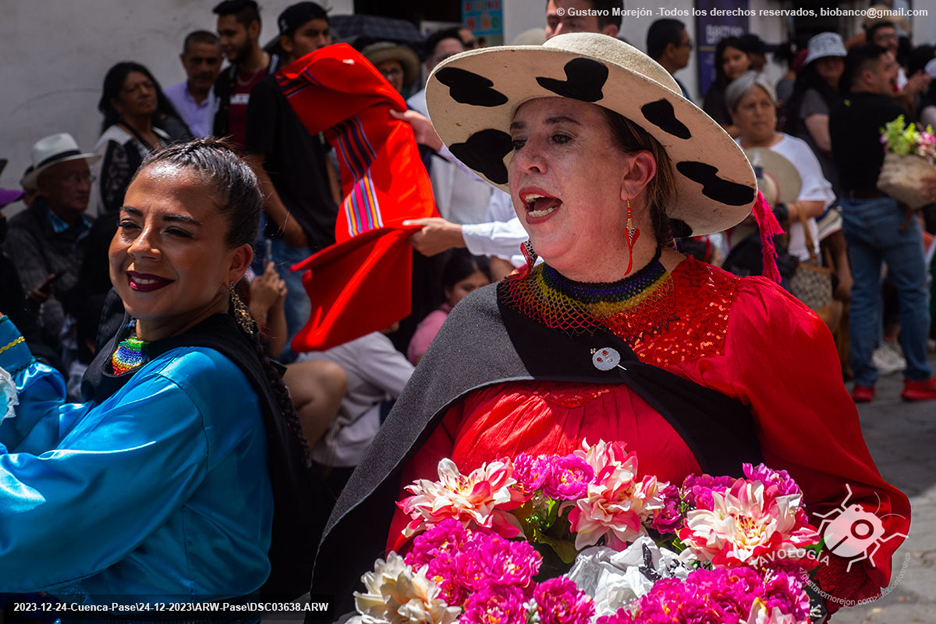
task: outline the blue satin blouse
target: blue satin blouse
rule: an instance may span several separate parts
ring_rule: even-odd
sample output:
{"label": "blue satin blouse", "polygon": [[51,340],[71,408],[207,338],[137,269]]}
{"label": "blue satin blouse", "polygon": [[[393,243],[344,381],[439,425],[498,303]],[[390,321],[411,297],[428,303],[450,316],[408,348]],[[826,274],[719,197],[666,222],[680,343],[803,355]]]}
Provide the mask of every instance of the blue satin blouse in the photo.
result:
{"label": "blue satin blouse", "polygon": [[104,604],[152,599],[196,601],[246,596],[258,589],[268,577],[273,498],[266,462],[267,450],[259,398],[235,363],[214,350],[194,347],[174,349],[143,365],[124,387],[102,403],[65,403],[65,381],[56,371],[34,360],[15,326],[5,316],[0,321],[0,366],[12,374],[18,391],[16,415],[0,422],[0,593],[45,591],[64,601]]}

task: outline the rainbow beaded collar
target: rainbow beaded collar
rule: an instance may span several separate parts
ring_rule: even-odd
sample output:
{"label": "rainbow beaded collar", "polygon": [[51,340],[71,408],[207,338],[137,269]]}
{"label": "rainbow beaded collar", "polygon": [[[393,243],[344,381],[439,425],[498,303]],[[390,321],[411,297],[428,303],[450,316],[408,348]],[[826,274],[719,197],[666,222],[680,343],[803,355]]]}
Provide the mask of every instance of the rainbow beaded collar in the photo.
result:
{"label": "rainbow beaded collar", "polygon": [[148,359],[145,353],[145,348],[149,343],[140,339],[135,336],[132,336],[119,343],[111,359],[114,374],[119,375],[124,373],[145,363]]}
{"label": "rainbow beaded collar", "polygon": [[562,276],[559,272],[545,264],[536,267],[525,276],[505,279],[498,287],[498,297],[502,303],[540,323],[573,337],[584,334],[591,334],[603,329],[609,329],[631,346],[650,335],[665,331],[670,321],[675,320],[674,286],[672,277],[659,261],[661,252],[659,248],[649,264],[632,275],[616,282],[600,283],[577,282]]}

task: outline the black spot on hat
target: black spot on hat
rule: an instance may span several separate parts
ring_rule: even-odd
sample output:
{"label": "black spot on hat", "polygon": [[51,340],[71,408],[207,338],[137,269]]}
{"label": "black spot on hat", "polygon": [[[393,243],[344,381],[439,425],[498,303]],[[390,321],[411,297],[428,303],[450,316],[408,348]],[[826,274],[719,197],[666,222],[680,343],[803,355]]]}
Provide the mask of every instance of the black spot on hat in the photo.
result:
{"label": "black spot on hat", "polygon": [[721,179],[717,176],[718,168],[705,163],[690,161],[683,161],[676,164],[677,170],[689,179],[702,185],[702,194],[716,201],[733,206],[741,206],[753,202],[755,197],[756,189],[745,185]]}
{"label": "black spot on hat", "polygon": [[688,238],[692,236],[692,228],[684,221],[680,219],[669,218],[668,220],[671,232],[674,238]]}
{"label": "black spot on hat", "polygon": [[449,87],[451,97],[457,102],[474,106],[493,107],[501,105],[509,101],[506,96],[493,88],[493,82],[481,75],[459,68],[450,67],[442,69],[435,74],[438,81]]}
{"label": "black spot on hat", "polygon": [[486,129],[472,134],[466,142],[451,145],[450,150],[457,158],[474,170],[482,174],[493,183],[500,184],[506,184],[508,180],[507,170],[503,160],[506,155],[513,150],[513,142],[510,135],[502,131],[494,129]]}
{"label": "black spot on hat", "polygon": [[691,139],[691,133],[689,128],[676,118],[672,104],[667,99],[660,99],[660,100],[646,104],[641,107],[641,111],[646,119],[653,124],[669,134],[681,139]]}
{"label": "black spot on hat", "polygon": [[543,77],[536,78],[539,85],[548,90],[560,96],[588,102],[596,102],[604,98],[602,90],[608,78],[609,72],[607,66],[595,60],[583,58],[579,58],[569,61],[564,67],[566,81]]}

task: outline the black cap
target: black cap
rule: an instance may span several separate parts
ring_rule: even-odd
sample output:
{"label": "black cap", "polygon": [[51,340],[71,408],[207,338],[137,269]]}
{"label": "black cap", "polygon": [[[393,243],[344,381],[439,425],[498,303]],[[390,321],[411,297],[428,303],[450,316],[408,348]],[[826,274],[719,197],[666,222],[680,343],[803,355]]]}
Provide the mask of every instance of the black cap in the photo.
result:
{"label": "black cap", "polygon": [[307,1],[294,4],[286,8],[279,16],[277,21],[280,33],[280,35],[288,35],[307,22],[316,19],[321,19],[328,22],[328,18],[326,10],[316,3]]}
{"label": "black cap", "polygon": [[767,53],[776,51],[777,46],[766,44],[762,38],[756,34],[752,33],[746,33],[739,38],[746,44],[749,53],[763,55]]}

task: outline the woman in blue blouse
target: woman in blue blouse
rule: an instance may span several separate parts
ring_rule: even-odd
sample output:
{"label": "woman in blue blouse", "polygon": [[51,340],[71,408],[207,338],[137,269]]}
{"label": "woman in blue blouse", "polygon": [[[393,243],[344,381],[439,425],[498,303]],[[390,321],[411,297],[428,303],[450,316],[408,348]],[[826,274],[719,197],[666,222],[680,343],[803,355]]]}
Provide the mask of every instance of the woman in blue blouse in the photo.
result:
{"label": "woman in blue blouse", "polygon": [[280,494],[300,480],[305,466],[285,465],[282,458],[304,457],[298,421],[281,380],[259,349],[249,313],[231,289],[250,265],[262,202],[254,175],[224,143],[208,138],[170,147],[145,161],[127,191],[109,253],[111,279],[130,319],[91,365],[83,385],[86,403],[66,404],[64,380],[56,371],[34,360],[9,318],[0,317],[0,366],[13,376],[19,404],[0,424],[0,593],[45,591],[65,602],[199,601],[254,597],[278,566],[270,534],[288,532],[294,503],[280,505]]}

